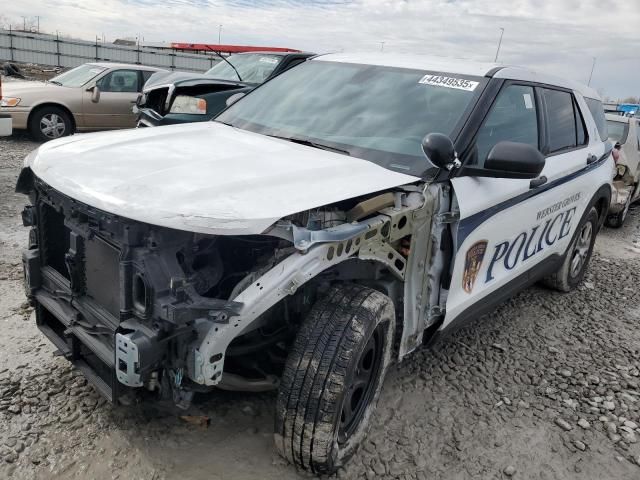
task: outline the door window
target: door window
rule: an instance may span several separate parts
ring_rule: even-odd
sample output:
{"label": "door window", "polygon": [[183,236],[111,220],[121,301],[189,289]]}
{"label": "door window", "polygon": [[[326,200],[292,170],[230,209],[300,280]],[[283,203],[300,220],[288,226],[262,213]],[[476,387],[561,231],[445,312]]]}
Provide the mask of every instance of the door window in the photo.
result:
{"label": "door window", "polygon": [[492,148],[501,141],[510,141],[524,143],[539,148],[538,124],[534,92],[533,87],[520,85],[509,85],[500,92],[483,124],[480,128],[476,140],[476,161],[472,163],[482,166]]}
{"label": "door window", "polygon": [[549,153],[553,153],[569,149],[575,148],[586,143],[586,136],[584,130],[584,123],[571,93],[564,91],[548,89],[541,89],[545,103],[547,115],[548,141]]}
{"label": "door window", "polygon": [[102,92],[134,93],[139,92],[138,83],[138,72],[134,70],[116,70],[111,72],[99,80],[98,80],[97,85]]}

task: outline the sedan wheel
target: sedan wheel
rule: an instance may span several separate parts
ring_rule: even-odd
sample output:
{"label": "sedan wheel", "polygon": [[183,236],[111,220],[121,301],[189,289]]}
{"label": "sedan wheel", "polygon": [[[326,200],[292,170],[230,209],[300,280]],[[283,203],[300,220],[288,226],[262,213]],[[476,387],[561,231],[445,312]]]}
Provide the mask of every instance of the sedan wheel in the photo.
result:
{"label": "sedan wheel", "polygon": [[43,142],[63,137],[74,133],[74,126],[72,117],[67,111],[59,107],[53,106],[45,106],[36,110],[30,115],[29,122],[29,129],[31,134],[35,140]]}
{"label": "sedan wheel", "polygon": [[40,121],[40,130],[45,137],[52,139],[58,138],[64,136],[66,129],[66,125],[62,118],[58,114],[54,113],[50,113],[42,117]]}

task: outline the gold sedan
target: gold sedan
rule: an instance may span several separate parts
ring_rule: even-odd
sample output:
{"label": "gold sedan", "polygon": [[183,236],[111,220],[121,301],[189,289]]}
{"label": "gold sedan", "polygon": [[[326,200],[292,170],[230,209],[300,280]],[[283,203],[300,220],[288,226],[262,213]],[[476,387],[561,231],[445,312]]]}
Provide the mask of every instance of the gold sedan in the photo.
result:
{"label": "gold sedan", "polygon": [[138,65],[107,63],[87,63],[59,75],[46,82],[22,81],[5,82],[2,89],[2,97],[0,101],[0,116],[7,114],[11,117],[12,129],[29,131],[36,140],[46,141],[68,135],[78,131],[86,131],[106,129],[131,128],[135,126],[135,116],[132,109],[144,84],[153,73],[164,70],[153,67]]}

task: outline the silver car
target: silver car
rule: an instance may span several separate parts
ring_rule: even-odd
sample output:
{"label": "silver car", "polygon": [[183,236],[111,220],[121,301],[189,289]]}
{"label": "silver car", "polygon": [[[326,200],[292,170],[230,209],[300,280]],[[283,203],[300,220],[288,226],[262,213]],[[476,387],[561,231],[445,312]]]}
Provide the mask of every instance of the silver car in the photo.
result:
{"label": "silver car", "polygon": [[46,82],[22,81],[4,82],[0,105],[0,116],[8,114],[11,118],[13,129],[29,130],[36,140],[45,141],[72,134],[76,131],[86,131],[102,129],[130,128],[135,126],[135,118],[132,109],[144,84],[152,74],[163,70],[153,67],[139,65],[108,63],[87,63],[59,75]]}
{"label": "silver car", "polygon": [[607,218],[607,225],[614,228],[621,228],[626,218],[631,204],[640,198],[640,129],[637,118],[611,114],[606,114],[606,118],[610,143],[615,144],[616,156],[616,172],[613,182],[613,189],[609,214]]}

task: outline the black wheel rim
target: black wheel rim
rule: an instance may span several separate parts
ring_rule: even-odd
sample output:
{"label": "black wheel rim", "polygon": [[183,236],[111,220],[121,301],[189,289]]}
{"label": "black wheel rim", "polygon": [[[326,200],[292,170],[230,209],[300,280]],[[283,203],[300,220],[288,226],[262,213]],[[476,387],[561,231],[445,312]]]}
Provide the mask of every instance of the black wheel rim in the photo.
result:
{"label": "black wheel rim", "polygon": [[355,373],[345,392],[342,405],[338,435],[338,444],[344,444],[357,429],[361,422],[368,405],[372,400],[376,390],[383,356],[385,325],[379,324],[370,337],[357,362]]}

